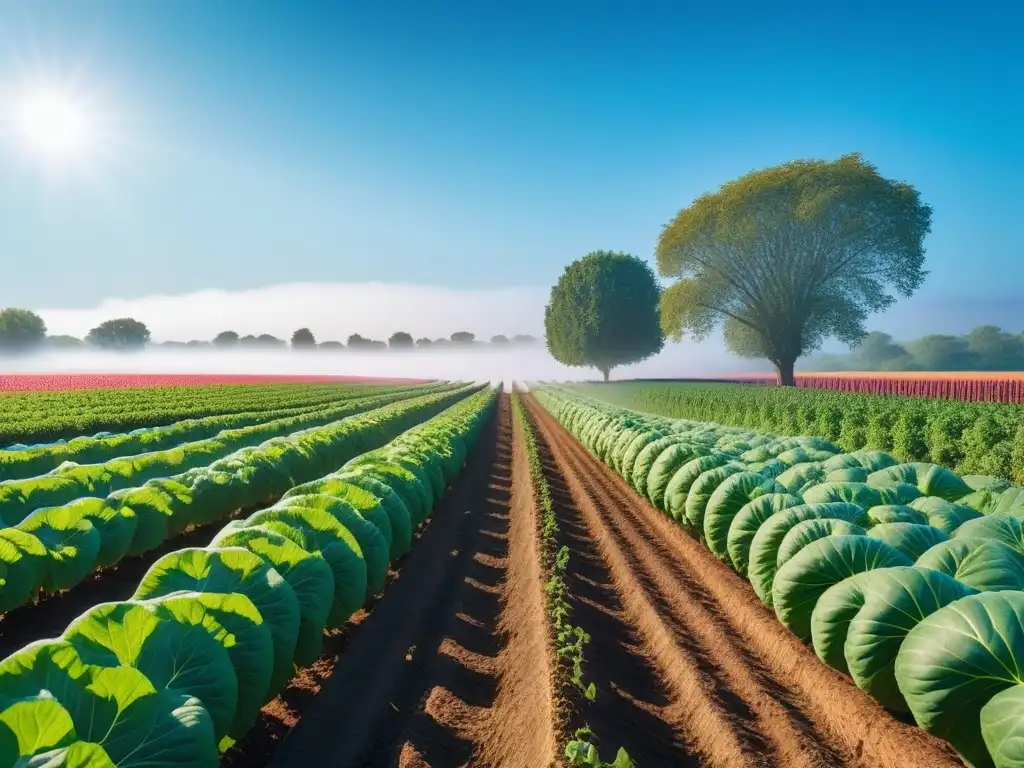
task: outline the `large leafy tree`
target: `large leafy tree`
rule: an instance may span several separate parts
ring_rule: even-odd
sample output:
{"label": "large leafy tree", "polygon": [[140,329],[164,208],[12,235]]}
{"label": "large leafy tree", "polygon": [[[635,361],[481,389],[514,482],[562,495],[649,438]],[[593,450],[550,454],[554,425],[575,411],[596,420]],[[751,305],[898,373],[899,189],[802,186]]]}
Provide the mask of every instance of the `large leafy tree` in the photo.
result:
{"label": "large leafy tree", "polygon": [[135,350],[144,348],[150,339],[150,332],[144,323],[132,318],[118,318],[103,322],[98,326],[90,330],[86,338],[86,343],[106,349],[123,350]]}
{"label": "large leafy tree", "polygon": [[475,341],[475,334],[467,331],[459,331],[451,334],[450,339],[453,344],[466,345],[473,344]]}
{"label": "large leafy tree", "polygon": [[0,352],[25,351],[37,347],[42,344],[46,337],[46,325],[40,316],[28,310],[15,308],[7,308],[0,311]]}
{"label": "large leafy tree", "polygon": [[670,221],[659,238],[656,254],[660,274],[678,279],[661,297],[662,326],[668,335],[677,339],[689,335],[699,341],[722,323],[727,346],[736,354],[770,360],[776,367],[780,384],[793,385],[795,361],[831,337],[854,345],[864,337],[866,317],[895,303],[893,293],[909,297],[925,280],[923,240],[930,230],[931,211],[911,185],[887,179],[856,153],[831,162],[819,160],[797,161],[750,173],[700,198]]}
{"label": "large leafy tree", "polygon": [[564,365],[597,367],[607,382],[611,370],[616,366],[639,362],[660,351],[664,343],[658,312],[660,290],[651,268],[639,258],[625,253],[595,251],[570,264],[552,290],[550,300],[544,312],[547,346],[553,357]]}

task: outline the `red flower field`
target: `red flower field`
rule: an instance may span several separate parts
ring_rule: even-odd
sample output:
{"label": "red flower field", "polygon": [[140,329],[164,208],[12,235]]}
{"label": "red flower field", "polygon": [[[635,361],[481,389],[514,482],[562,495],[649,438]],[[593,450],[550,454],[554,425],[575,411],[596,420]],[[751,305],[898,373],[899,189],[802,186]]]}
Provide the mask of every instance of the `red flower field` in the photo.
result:
{"label": "red flower field", "polygon": [[0,392],[58,391],[64,390],[125,388],[176,386],[198,386],[220,384],[333,383],[404,384],[426,383],[429,379],[383,378],[331,375],[249,375],[227,374],[76,374],[42,373],[38,374],[0,374]]}
{"label": "red flower field", "polygon": [[[1024,404],[1024,372],[825,372],[821,373],[797,373],[796,386],[863,393],[923,397],[970,401],[987,401],[1018,404]],[[739,381],[770,384],[776,383],[775,377],[767,374],[752,374],[733,377]]]}

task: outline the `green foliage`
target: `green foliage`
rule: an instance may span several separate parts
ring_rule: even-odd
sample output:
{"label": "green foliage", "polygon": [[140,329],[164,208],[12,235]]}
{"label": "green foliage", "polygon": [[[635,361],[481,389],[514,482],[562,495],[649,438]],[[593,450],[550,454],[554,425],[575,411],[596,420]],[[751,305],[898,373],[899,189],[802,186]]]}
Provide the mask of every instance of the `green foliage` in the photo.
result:
{"label": "green foliage", "polygon": [[[303,492],[227,526],[209,547],[177,550],[162,557],[146,572],[132,600],[100,604],[74,620],[59,639],[31,644],[0,663],[0,762],[29,766],[77,765],[104,766],[186,765],[212,768],[219,763],[218,753],[245,736],[264,704],[276,696],[294,673],[294,665],[314,661],[324,627],[349,617],[327,615],[335,596],[352,588],[353,571],[338,558],[339,546],[355,556],[390,518],[371,513],[383,504],[386,494],[356,504],[315,492],[308,485]],[[296,434],[304,450],[297,456],[287,441],[272,441],[231,460],[235,463],[276,461],[289,469],[288,485],[327,464],[336,467],[369,448],[334,474],[321,477],[320,487],[341,490],[356,463],[362,469],[401,463],[423,467],[424,477],[438,476],[443,488],[452,482],[494,408],[496,393],[490,388],[466,388],[427,395],[412,407],[403,402],[333,425],[334,432],[308,431]],[[363,595],[349,602],[349,613],[360,606],[371,589],[366,559],[348,557],[348,565],[360,565]],[[435,496],[428,486],[424,491],[432,512]],[[257,481],[252,473],[236,489]],[[249,506],[236,499],[230,509]],[[335,449],[324,454],[325,441]]]}
{"label": "green foliage", "polygon": [[[214,437],[166,450],[82,466],[70,462],[44,476],[0,483],[0,517],[9,528],[0,528],[0,610],[10,610],[30,600],[37,592],[73,588],[97,568],[115,565],[126,556],[148,552],[189,527],[203,525],[279,497],[295,484],[319,477],[329,467],[397,436],[402,430],[466,397],[478,388],[440,385],[426,388],[415,387],[347,401],[295,417],[219,433]],[[331,521],[336,517],[355,530],[342,532],[328,522],[290,519],[290,534],[300,547],[313,541],[339,579],[337,613],[358,609],[365,596],[368,558],[373,589],[383,583],[391,538],[386,539],[354,506],[338,498],[327,504],[316,498],[292,496],[282,502],[282,508],[261,513],[279,518],[297,514],[296,503],[328,508]],[[435,500],[428,491],[419,510],[424,517]],[[358,551],[359,564],[350,563],[345,547]],[[379,522],[381,517],[366,509],[366,514]],[[328,548],[327,538],[341,539]],[[379,463],[378,470],[386,474],[386,464]],[[341,578],[355,568],[359,574]],[[319,515],[314,509],[302,517]]]}
{"label": "green foliage", "polygon": [[659,324],[657,309],[660,291],[651,268],[640,259],[623,253],[596,251],[570,264],[552,290],[550,300],[545,310],[545,328],[548,348],[554,358],[563,364],[576,367],[589,366],[599,368],[606,381],[612,367],[640,362],[660,351],[664,343]]}
{"label": "green foliage", "polygon": [[592,768],[635,768],[635,763],[629,758],[628,754],[624,748],[620,748],[613,763],[604,762],[600,759],[597,747],[593,742],[595,738],[593,732],[587,727],[575,730],[574,738],[567,743],[564,753],[569,762],[569,766],[588,766]]}
{"label": "green foliage", "polygon": [[119,318],[106,321],[89,331],[85,341],[91,345],[106,349],[124,351],[138,350],[144,348],[150,340],[150,333],[147,327],[141,322],[131,318]]}
{"label": "green foliage", "polygon": [[829,162],[819,160],[797,161],[750,173],[700,198],[679,213],[662,231],[656,252],[660,275],[678,279],[661,297],[662,326],[669,337],[703,339],[718,325],[724,323],[726,343],[736,354],[769,359],[779,370],[780,383],[792,384],[795,359],[817,348],[828,337],[854,344],[864,338],[866,316],[893,305],[894,293],[909,297],[925,278],[923,240],[930,230],[931,211],[911,185],[882,178],[874,167],[854,153]]}
{"label": "green foliage", "polygon": [[81,349],[84,345],[84,341],[74,336],[66,335],[50,335],[45,338],[44,342],[45,346],[55,349],[64,350],[72,350]]}
{"label": "green foliage", "polygon": [[513,393],[513,409],[522,429],[530,463],[531,476],[541,516],[541,539],[543,563],[547,577],[545,588],[548,614],[552,622],[556,656],[562,663],[566,680],[591,701],[596,696],[596,689],[593,683],[587,684],[583,679],[584,646],[591,640],[586,632],[571,622],[572,609],[564,576],[569,560],[569,547],[557,545],[559,529],[548,484],[542,468],[535,433],[518,395]]}
{"label": "green foliage", "polygon": [[37,347],[42,344],[46,337],[46,326],[43,320],[35,313],[28,310],[14,308],[7,308],[0,311],[0,352],[15,352],[26,351]]}
{"label": "green foliage", "polygon": [[391,335],[388,340],[388,344],[391,348],[398,349],[408,349],[413,347],[414,345],[413,337],[408,333],[400,331]]}
{"label": "green foliage", "polygon": [[[1024,482],[1024,406],[987,402],[963,402],[937,399],[863,394],[805,388],[770,388],[741,384],[654,382],[617,382],[599,387],[583,384],[573,386],[576,390],[627,408],[679,418],[697,418],[749,429],[768,430],[789,435],[810,434],[837,441],[847,452],[866,447],[890,451],[904,461],[922,461],[950,467],[964,474],[993,475]],[[816,429],[804,431],[797,416],[803,410],[814,412]]]}
{"label": "green foliage", "polygon": [[215,336],[212,343],[215,346],[223,348],[230,348],[238,346],[240,339],[239,334],[233,331],[227,330],[229,331],[222,331]]}
{"label": "green foliage", "polygon": [[[925,462],[902,463],[886,451],[861,449],[843,453],[821,438],[786,437],[701,421],[674,421],[653,414],[629,411],[583,396],[568,386],[546,385],[532,388],[536,399],[593,454],[638,488],[646,470],[669,488],[655,505],[693,535],[702,534],[714,553],[747,577],[757,594],[796,637],[812,642],[817,655],[891,710],[911,712],[920,726],[953,744],[971,766],[1003,768],[1021,764],[1024,703],[1024,489],[993,476],[959,476],[950,469]],[[699,414],[722,413],[737,421],[759,422],[766,412],[740,397],[720,399],[712,388],[696,387],[707,397],[687,404]],[[914,426],[928,425],[928,407],[912,403],[894,419],[876,414],[874,432],[887,421],[904,430],[893,442],[914,451]],[[988,424],[947,419],[929,424],[946,442],[961,429],[968,446],[982,440]],[[601,765],[589,734],[577,737],[566,755],[584,765]],[[749,387],[741,391],[792,406],[801,393]],[[702,455],[681,465],[673,456],[688,445]],[[999,428],[988,442],[1007,446],[1009,430]],[[864,422],[867,405],[849,417]],[[680,498],[691,517],[678,515]],[[594,387],[602,394],[617,387]]]}
{"label": "green foliage", "polygon": [[300,328],[293,332],[291,339],[291,344],[292,348],[303,348],[307,349],[316,347],[316,341],[312,332],[307,328]]}
{"label": "green foliage", "polygon": [[844,370],[859,371],[1024,371],[1024,337],[1005,332],[995,325],[977,326],[965,336],[933,335],[898,344],[887,333],[871,332],[847,355],[822,355],[809,362],[808,368],[818,371]]}
{"label": "green foliage", "polygon": [[475,334],[464,331],[460,331],[451,334],[450,340],[452,344],[463,345],[470,345],[474,343],[475,339]]}

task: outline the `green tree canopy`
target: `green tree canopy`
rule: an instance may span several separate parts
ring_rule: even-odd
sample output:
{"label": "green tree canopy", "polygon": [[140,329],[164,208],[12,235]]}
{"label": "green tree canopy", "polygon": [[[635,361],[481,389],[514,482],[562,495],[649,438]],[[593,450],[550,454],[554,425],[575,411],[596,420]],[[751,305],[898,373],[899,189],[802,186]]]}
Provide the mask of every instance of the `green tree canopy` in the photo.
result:
{"label": "green tree canopy", "polygon": [[718,324],[724,324],[726,344],[736,354],[770,360],[777,369],[780,384],[793,385],[795,361],[831,337],[854,345],[866,334],[864,323],[869,314],[892,306],[895,294],[909,297],[925,278],[923,242],[931,227],[931,211],[911,185],[884,178],[857,153],[830,162],[819,160],[797,161],[750,173],[700,198],[670,221],[659,237],[656,252],[660,274],[679,279],[661,296],[662,327],[675,339],[688,335],[698,340],[707,337]]}
{"label": "green tree canopy", "polygon": [[7,308],[0,311],[0,352],[14,352],[25,351],[38,347],[46,337],[46,325],[40,316],[28,310],[15,308]]}
{"label": "green tree canopy", "polygon": [[859,368],[866,370],[877,370],[904,369],[910,364],[911,359],[907,351],[902,345],[895,343],[889,334],[875,331],[867,334],[857,347],[854,356]]}
{"label": "green tree canopy", "polygon": [[536,343],[537,341],[536,337],[528,334],[518,334],[512,337],[512,343],[518,345],[531,345]]}
{"label": "green tree canopy", "polygon": [[1004,371],[1019,370],[1024,363],[1024,345],[1020,336],[1010,334],[993,325],[985,325],[974,328],[967,336],[968,349],[972,357],[974,365],[980,370]]}
{"label": "green tree canopy", "polygon": [[490,340],[490,344],[497,346],[507,346],[511,344],[509,340],[505,335],[497,334],[499,335],[492,336]]}
{"label": "green tree canopy", "polygon": [[105,349],[121,350],[126,351],[143,349],[150,340],[150,332],[144,323],[132,318],[118,318],[103,322],[98,326],[90,330],[86,338],[86,343]]}
{"label": "green tree canopy", "polygon": [[475,334],[470,332],[462,331],[452,333],[450,339],[453,344],[472,344],[475,340]]}
{"label": "green tree canopy", "polygon": [[45,346],[56,349],[81,349],[84,345],[83,340],[73,336],[67,335],[53,335],[45,337]]}
{"label": "green tree canopy", "polygon": [[316,341],[312,332],[307,328],[300,328],[293,332],[291,339],[291,344],[293,348],[312,348],[316,346]]}
{"label": "green tree canopy", "polygon": [[639,362],[660,351],[664,344],[658,313],[660,291],[651,267],[637,257],[625,253],[595,251],[570,264],[552,290],[550,300],[545,310],[545,326],[548,349],[554,358],[565,365],[596,367],[607,381],[612,367]]}
{"label": "green tree canopy", "polygon": [[414,347],[414,341],[412,336],[406,332],[399,331],[391,335],[388,341],[389,346],[392,348],[401,349],[408,349]]}
{"label": "green tree canopy", "polygon": [[261,344],[270,347],[280,347],[286,344],[285,340],[281,339],[270,334],[261,334],[257,337],[257,341]]}
{"label": "green tree canopy", "polygon": [[917,363],[923,370],[936,371],[945,371],[964,370],[971,367],[971,354],[969,348],[968,341],[962,337],[948,335],[935,334],[926,336],[907,345]]}
{"label": "green tree canopy", "polygon": [[220,347],[232,347],[237,346],[240,340],[239,334],[233,331],[227,330],[217,334],[213,340],[213,345]]}
{"label": "green tree canopy", "polygon": [[415,343],[417,348],[427,348],[432,347],[433,343],[431,339],[424,337],[417,339]]}
{"label": "green tree canopy", "polygon": [[359,334],[351,334],[347,340],[347,346],[352,349],[368,348],[370,340],[363,337]]}

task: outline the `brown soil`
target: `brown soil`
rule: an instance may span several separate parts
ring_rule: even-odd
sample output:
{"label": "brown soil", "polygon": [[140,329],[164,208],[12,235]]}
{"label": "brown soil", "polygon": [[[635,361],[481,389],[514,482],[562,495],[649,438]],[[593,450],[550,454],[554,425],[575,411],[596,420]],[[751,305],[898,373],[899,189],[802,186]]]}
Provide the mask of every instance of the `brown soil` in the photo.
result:
{"label": "brown soil", "polygon": [[625,482],[593,457],[533,401],[526,399],[548,451],[546,469],[555,493],[573,572],[574,620],[594,637],[586,649],[586,677],[598,683],[598,699],[581,711],[609,753],[622,744],[640,766],[860,766],[864,768],[949,768],[962,765],[950,747],[916,728],[899,722],[841,675],[823,664],[756,599],[749,585],[635,493]]}
{"label": "brown soil", "polygon": [[513,446],[513,428],[508,395],[502,395],[496,418],[483,434],[463,471],[379,601],[357,626],[343,629],[344,654],[331,646],[311,670],[302,670],[282,696],[265,709],[260,723],[245,741],[225,756],[225,764],[291,766],[500,766],[544,768],[553,762],[555,747],[546,624],[540,578],[533,496],[521,440]]}

